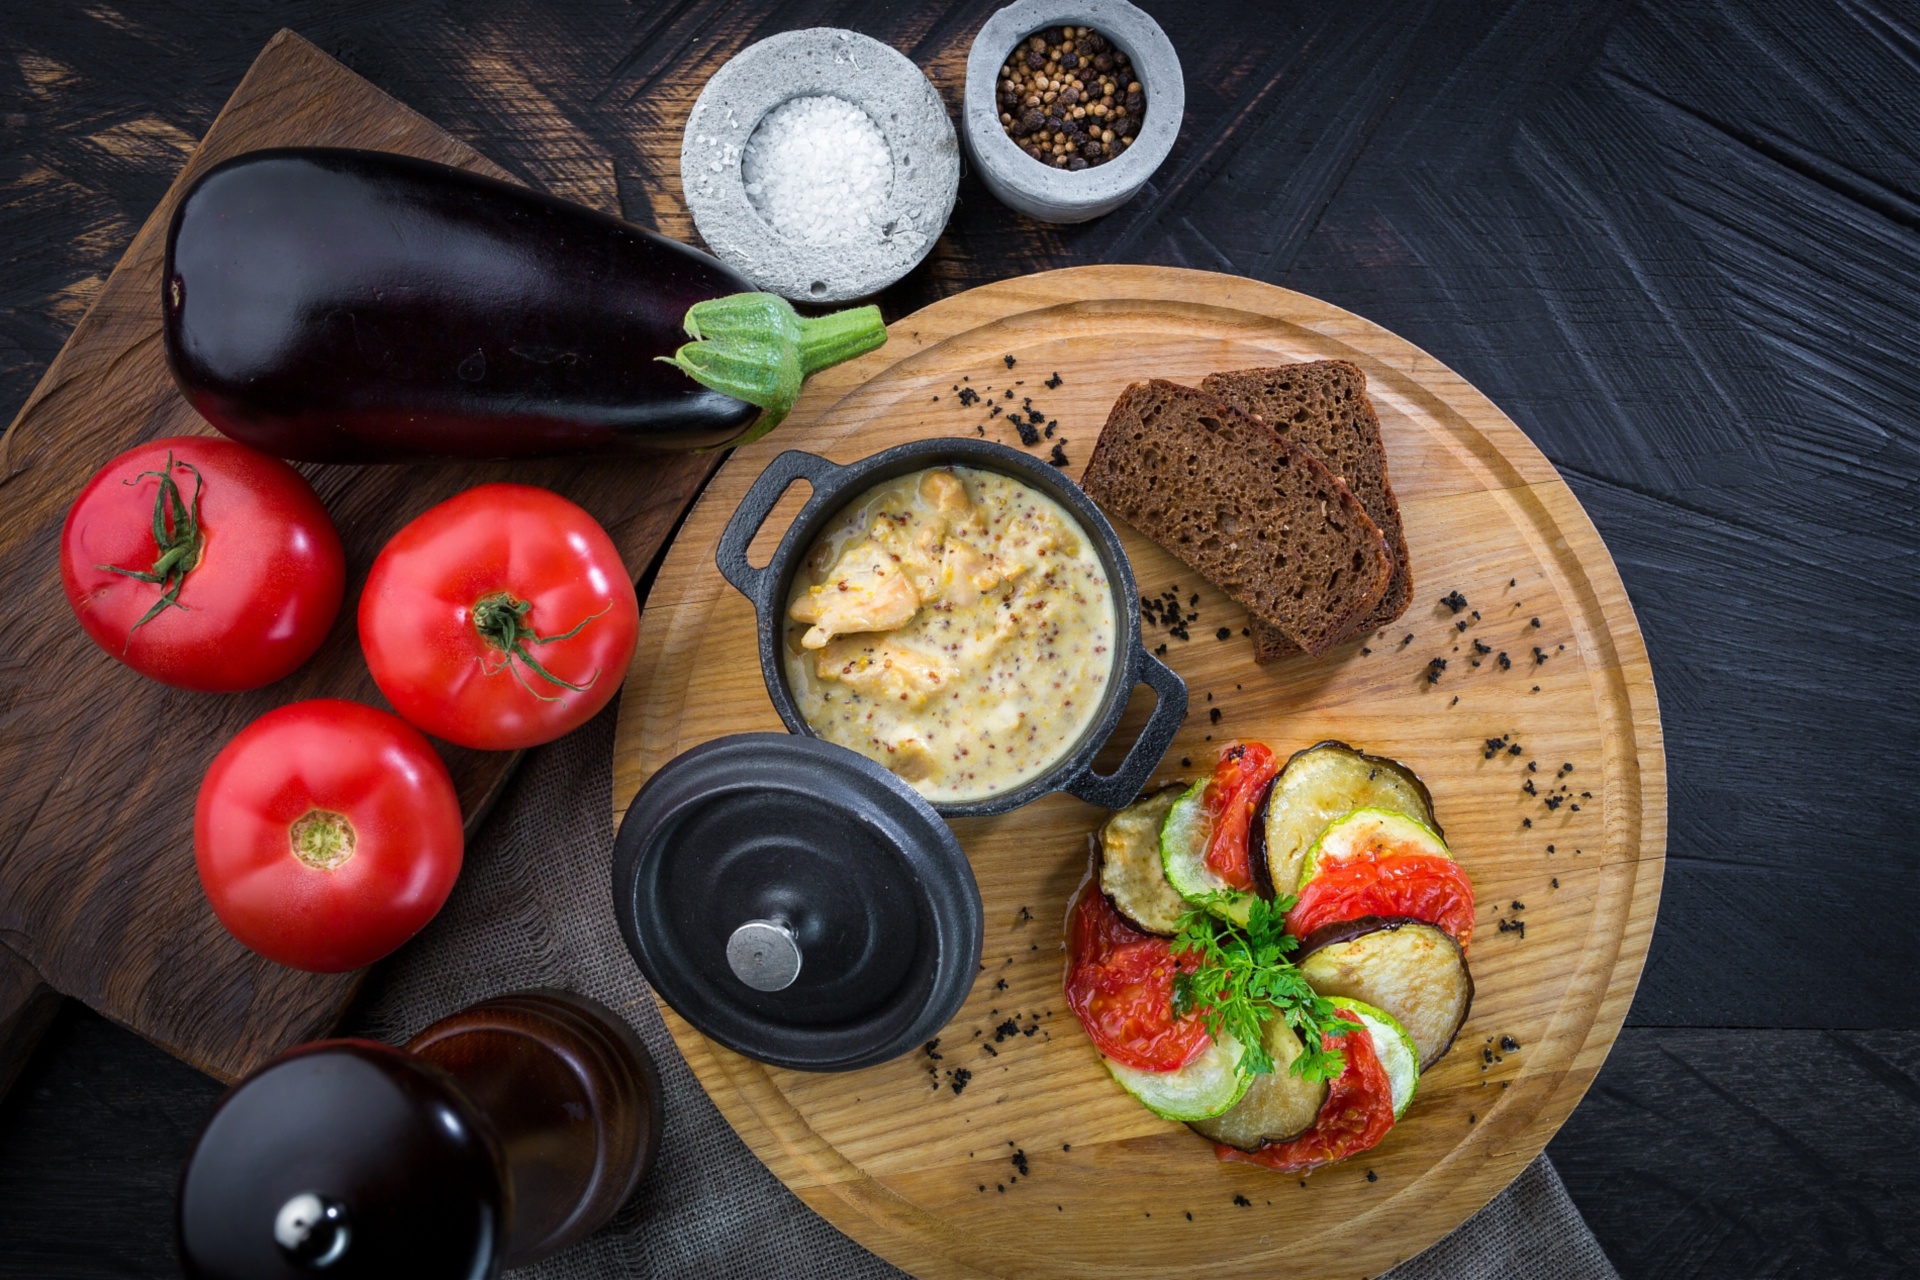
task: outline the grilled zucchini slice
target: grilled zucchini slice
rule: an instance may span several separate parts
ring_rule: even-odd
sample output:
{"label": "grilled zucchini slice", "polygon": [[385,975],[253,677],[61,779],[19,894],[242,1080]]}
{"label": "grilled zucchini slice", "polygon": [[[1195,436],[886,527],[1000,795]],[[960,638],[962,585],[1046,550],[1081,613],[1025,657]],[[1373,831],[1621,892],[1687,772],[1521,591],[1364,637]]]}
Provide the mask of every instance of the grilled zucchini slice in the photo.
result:
{"label": "grilled zucchini slice", "polygon": [[1231,1109],[1211,1119],[1192,1122],[1190,1127],[1207,1139],[1254,1152],[1266,1141],[1284,1141],[1296,1138],[1314,1125],[1330,1091],[1325,1081],[1311,1081],[1291,1073],[1291,1065],[1304,1051],[1299,1037],[1281,1016],[1270,1018],[1263,1031],[1264,1044],[1276,1067],[1272,1072],[1254,1076],[1246,1095]]}
{"label": "grilled zucchini slice", "polygon": [[1324,869],[1343,860],[1371,855],[1376,858],[1404,854],[1428,854],[1451,860],[1450,852],[1439,834],[1422,822],[1403,813],[1379,808],[1362,808],[1333,821],[1304,857],[1298,883],[1302,888]]}
{"label": "grilled zucchini slice", "polygon": [[1418,1051],[1418,1069],[1424,1072],[1446,1053],[1468,1016],[1474,988],[1464,954],[1455,940],[1437,927],[1413,920],[1365,917],[1320,928],[1303,940],[1296,962],[1304,977],[1321,995],[1352,998],[1386,1012],[1408,1032]]}
{"label": "grilled zucchini slice", "polygon": [[1205,903],[1210,912],[1244,928],[1247,923],[1254,894],[1233,889],[1206,865],[1205,854],[1212,830],[1203,799],[1208,779],[1201,779],[1177,799],[1162,824],[1160,843],[1165,880],[1184,898],[1199,905],[1210,893],[1228,895]]}
{"label": "grilled zucchini slice", "polygon": [[1400,1023],[1384,1011],[1359,1001],[1343,997],[1331,997],[1329,1003],[1353,1013],[1370,1034],[1375,1050],[1390,1083],[1394,1118],[1398,1121],[1412,1101],[1417,1089],[1419,1074],[1418,1051],[1411,1036]]}
{"label": "grilled zucchini slice", "polygon": [[1264,856],[1256,863],[1268,889],[1276,894],[1288,892],[1300,882],[1304,856],[1333,821],[1359,808],[1376,808],[1406,814],[1439,834],[1430,794],[1416,774],[1394,760],[1365,754],[1342,742],[1326,741],[1294,753],[1275,780],[1255,821],[1263,833],[1256,850]]}
{"label": "grilled zucchini slice", "polygon": [[1230,1110],[1248,1091],[1255,1077],[1242,1066],[1245,1049],[1236,1039],[1224,1032],[1201,1054],[1185,1066],[1170,1072],[1143,1071],[1103,1057],[1103,1062],[1119,1084],[1156,1115],[1169,1120],[1187,1122],[1204,1120]]}
{"label": "grilled zucchini slice", "polygon": [[1096,845],[1099,858],[1099,884],[1118,912],[1137,929],[1153,934],[1172,937],[1187,903],[1166,879],[1160,844],[1161,827],[1168,813],[1187,788],[1177,784],[1148,795],[1112,815],[1100,828]]}

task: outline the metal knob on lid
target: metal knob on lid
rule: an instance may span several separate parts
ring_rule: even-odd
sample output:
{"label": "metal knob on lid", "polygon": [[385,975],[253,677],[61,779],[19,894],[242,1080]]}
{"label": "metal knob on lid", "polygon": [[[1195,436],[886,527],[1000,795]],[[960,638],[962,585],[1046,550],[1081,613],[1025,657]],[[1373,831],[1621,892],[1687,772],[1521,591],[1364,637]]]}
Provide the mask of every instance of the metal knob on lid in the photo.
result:
{"label": "metal knob on lid", "polygon": [[626,942],[656,992],[699,1030],[735,1051],[778,1065],[811,1070],[844,1070],[884,1061],[926,1041],[959,1009],[977,970],[983,930],[978,889],[957,839],[932,807],[902,780],[854,752],[810,737],[758,732],[719,739],[684,753],[657,771],[630,805],[615,846],[615,911]]}
{"label": "metal knob on lid", "polygon": [[736,977],[756,991],[767,992],[779,991],[792,984],[800,973],[802,957],[792,931],[782,921],[754,920],[741,925],[730,936],[726,951],[728,963]]}

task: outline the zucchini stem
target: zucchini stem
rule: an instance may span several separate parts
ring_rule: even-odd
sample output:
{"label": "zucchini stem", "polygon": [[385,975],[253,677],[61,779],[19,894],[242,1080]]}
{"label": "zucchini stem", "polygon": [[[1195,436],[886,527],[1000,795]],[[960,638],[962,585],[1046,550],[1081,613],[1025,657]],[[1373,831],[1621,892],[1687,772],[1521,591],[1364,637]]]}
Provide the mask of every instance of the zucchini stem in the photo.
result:
{"label": "zucchini stem", "polygon": [[868,305],[814,317],[801,317],[786,300],[770,293],[741,293],[696,303],[688,312],[683,325],[691,340],[670,357],[658,357],[709,388],[762,408],[763,413],[734,445],[750,443],[771,431],[791,410],[807,376],[882,346],[888,337],[877,306]]}

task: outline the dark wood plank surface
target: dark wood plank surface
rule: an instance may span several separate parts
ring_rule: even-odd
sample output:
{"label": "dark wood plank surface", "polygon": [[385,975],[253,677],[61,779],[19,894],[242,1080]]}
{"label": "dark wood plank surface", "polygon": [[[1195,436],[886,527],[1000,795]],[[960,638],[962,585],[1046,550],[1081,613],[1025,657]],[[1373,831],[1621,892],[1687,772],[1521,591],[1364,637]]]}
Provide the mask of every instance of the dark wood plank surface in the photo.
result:
{"label": "dark wood plank surface", "polygon": [[[1920,696],[1910,678],[1920,611],[1920,337],[1920,13],[1878,0],[1830,3],[1386,0],[1363,11],[1327,0],[1172,5],[1151,0],[1185,60],[1190,109],[1172,159],[1138,200],[1090,226],[1047,229],[1010,214],[968,177],[952,224],[927,264],[880,300],[890,316],[973,284],[1043,267],[1116,260],[1188,265],[1266,278],[1352,308],[1432,351],[1492,397],[1559,464],[1611,546],[1646,633],[1662,695],[1672,794],[1670,856],[1653,953],[1627,1029],[1594,1089],[1550,1149],[1577,1202],[1628,1279],[1919,1275],[1920,987],[1913,982],[1920,844],[1908,831],[1902,783],[1920,744]],[[245,68],[276,28],[288,24],[522,178],[581,199],[611,187],[627,217],[690,237],[674,167],[679,127],[706,73],[753,38],[799,25],[850,25],[902,48],[955,100],[968,39],[993,5],[622,3],[269,5],[28,6],[15,0],[0,28],[0,403],[10,415],[28,393]],[[163,1274],[172,1176],[218,1086],[71,1005],[0,1110],[0,1276]],[[33,674],[0,663],[0,699],[18,698]]]}

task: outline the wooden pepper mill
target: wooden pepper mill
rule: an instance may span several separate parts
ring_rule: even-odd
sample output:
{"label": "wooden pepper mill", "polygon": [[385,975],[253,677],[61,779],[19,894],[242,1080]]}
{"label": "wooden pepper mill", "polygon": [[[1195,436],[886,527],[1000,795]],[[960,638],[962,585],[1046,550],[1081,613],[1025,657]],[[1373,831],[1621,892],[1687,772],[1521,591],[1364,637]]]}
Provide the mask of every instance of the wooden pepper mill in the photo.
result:
{"label": "wooden pepper mill", "polygon": [[598,1228],[624,1204],[656,1157],[662,1130],[659,1078],[647,1050],[624,1021],[600,1004],[569,993],[544,989],[486,1000],[433,1024],[400,1049],[370,1041],[332,1040],[296,1047],[230,1090],[200,1135],[183,1176],[178,1213],[179,1249],[187,1276],[212,1280],[345,1280],[364,1277],[488,1277],[546,1256]]}

